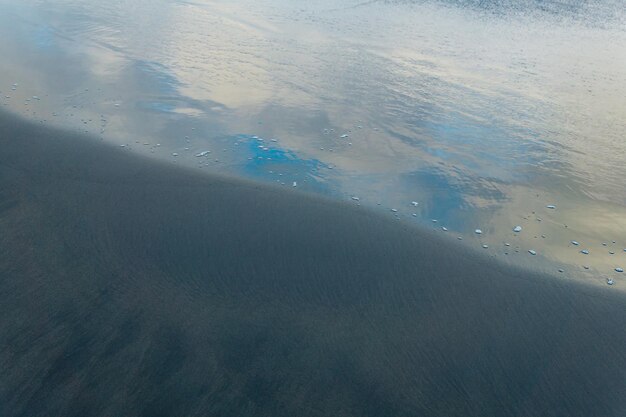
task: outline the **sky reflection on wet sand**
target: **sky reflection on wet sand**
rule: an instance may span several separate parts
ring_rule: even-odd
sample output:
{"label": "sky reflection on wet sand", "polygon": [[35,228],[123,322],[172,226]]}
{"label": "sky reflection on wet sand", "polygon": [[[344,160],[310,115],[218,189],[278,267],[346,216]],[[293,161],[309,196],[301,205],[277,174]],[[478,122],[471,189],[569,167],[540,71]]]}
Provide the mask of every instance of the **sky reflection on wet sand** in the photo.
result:
{"label": "sky reflection on wet sand", "polygon": [[[470,2],[371,2],[318,2],[311,4],[278,0],[225,2],[202,1],[137,1],[123,5],[106,2],[65,0],[56,2],[0,0],[1,24],[0,103],[11,110],[44,122],[89,132],[113,144],[176,163],[275,182],[344,199],[359,196],[358,204],[368,205],[424,227],[446,228],[451,237],[464,236],[464,242],[480,249],[483,244],[500,260],[528,266],[528,249],[538,252],[531,262],[542,269],[600,283],[613,276],[616,288],[626,282],[614,268],[626,266],[626,82],[626,35],[623,12],[610,1],[591,3],[591,9],[579,10],[560,5],[548,11],[477,8]],[[524,227],[520,234],[511,230],[517,225]],[[203,157],[195,156],[206,149],[212,152]],[[579,253],[583,245],[591,254]]]}

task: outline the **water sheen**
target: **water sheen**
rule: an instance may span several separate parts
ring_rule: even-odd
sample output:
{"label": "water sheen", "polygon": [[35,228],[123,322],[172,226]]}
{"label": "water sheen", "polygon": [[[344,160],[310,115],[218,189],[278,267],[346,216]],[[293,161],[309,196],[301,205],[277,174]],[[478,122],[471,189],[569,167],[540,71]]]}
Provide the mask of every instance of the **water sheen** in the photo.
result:
{"label": "water sheen", "polygon": [[410,1],[287,1],[283,0],[191,1],[0,0],[0,54],[0,104],[43,123],[68,126],[136,152],[213,172],[224,172],[330,195],[371,207],[425,227],[434,227],[507,262],[528,265],[533,249],[532,263],[557,273],[603,284],[610,275],[618,288],[626,281],[614,268],[626,265],[626,16],[622,1],[486,1],[468,0]]}

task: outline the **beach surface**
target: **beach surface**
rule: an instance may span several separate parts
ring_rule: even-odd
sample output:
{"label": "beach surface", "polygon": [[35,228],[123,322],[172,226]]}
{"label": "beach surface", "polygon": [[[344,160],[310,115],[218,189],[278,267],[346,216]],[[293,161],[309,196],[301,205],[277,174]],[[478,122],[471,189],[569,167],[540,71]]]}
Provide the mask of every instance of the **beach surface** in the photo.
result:
{"label": "beach surface", "polygon": [[626,296],[610,287],[589,286],[506,266],[443,238],[361,208],[266,185],[197,172],[150,160],[77,134],[33,124],[3,112],[0,125],[0,416],[447,416],[626,416]]}

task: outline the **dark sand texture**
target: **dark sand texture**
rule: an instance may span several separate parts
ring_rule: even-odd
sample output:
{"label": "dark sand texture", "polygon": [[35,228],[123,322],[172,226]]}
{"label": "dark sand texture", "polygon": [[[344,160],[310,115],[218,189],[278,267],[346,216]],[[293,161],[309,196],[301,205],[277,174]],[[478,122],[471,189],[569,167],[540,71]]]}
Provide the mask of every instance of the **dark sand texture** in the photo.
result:
{"label": "dark sand texture", "polygon": [[137,157],[126,151],[97,144],[92,140],[0,114],[0,416],[243,416],[499,416],[626,416],[626,298],[613,289],[586,287],[505,267],[426,232],[420,232],[362,209],[247,182],[208,176]]}

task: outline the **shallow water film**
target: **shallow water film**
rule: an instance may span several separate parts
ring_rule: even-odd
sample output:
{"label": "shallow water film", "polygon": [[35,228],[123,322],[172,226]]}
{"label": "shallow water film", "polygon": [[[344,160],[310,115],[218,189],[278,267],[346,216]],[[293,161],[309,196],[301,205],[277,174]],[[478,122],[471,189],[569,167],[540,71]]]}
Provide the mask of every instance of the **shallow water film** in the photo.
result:
{"label": "shallow water film", "polygon": [[422,1],[150,0],[121,1],[69,0],[0,0],[0,105],[33,120],[85,132],[127,150],[199,169],[271,182],[363,205],[422,227],[433,228],[508,263],[538,268],[572,279],[620,288],[626,286],[621,270],[626,266],[626,16],[623,1]]}

